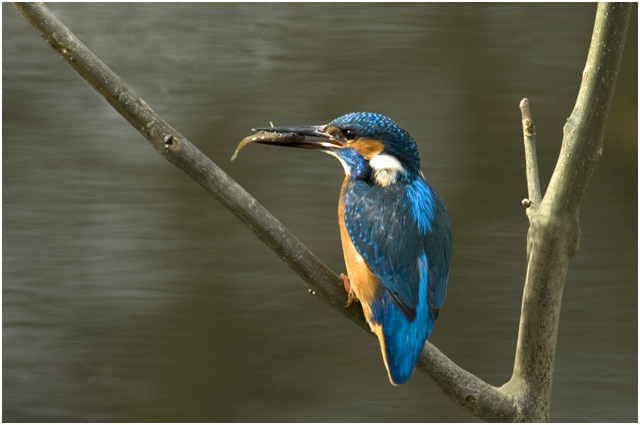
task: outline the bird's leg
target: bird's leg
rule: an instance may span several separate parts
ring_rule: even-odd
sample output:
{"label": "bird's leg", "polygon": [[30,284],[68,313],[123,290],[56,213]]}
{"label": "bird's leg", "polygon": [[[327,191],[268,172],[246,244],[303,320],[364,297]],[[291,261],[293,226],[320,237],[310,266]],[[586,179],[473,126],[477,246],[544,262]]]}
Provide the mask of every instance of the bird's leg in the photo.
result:
{"label": "bird's leg", "polygon": [[351,305],[355,299],[357,302],[357,297],[351,286],[350,281],[348,276],[341,272],[340,277],[342,278],[345,290],[348,294],[348,298],[347,303],[345,306],[345,308]]}

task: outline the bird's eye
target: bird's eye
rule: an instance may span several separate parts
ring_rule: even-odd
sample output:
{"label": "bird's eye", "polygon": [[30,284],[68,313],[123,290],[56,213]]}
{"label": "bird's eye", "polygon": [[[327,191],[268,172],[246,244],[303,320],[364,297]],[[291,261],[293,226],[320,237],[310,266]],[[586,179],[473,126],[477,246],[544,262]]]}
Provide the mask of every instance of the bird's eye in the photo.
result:
{"label": "bird's eye", "polygon": [[343,135],[346,140],[353,140],[357,139],[357,135],[355,131],[351,129],[344,129],[343,131]]}

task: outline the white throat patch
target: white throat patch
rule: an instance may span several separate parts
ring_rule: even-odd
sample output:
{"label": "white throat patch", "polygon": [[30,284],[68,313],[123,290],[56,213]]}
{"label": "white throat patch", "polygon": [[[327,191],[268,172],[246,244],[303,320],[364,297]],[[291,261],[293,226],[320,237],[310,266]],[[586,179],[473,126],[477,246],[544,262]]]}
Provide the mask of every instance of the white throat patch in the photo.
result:
{"label": "white throat patch", "polygon": [[375,183],[383,187],[385,187],[395,183],[398,177],[398,173],[404,173],[405,170],[400,161],[393,156],[385,154],[379,154],[369,161],[370,166],[374,169],[374,179]]}

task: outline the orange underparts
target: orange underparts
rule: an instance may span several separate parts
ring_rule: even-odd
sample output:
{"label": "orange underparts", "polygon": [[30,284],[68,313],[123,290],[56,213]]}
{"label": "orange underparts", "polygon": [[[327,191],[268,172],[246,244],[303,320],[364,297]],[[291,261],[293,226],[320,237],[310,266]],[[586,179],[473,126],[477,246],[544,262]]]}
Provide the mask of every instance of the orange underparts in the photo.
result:
{"label": "orange underparts", "polygon": [[344,213],[345,207],[345,194],[348,181],[348,175],[343,184],[340,197],[339,208],[339,223],[343,250],[350,286],[350,298],[354,298],[360,301],[363,307],[368,322],[371,316],[369,305],[380,297],[382,288],[377,277],[371,272],[364,259],[357,251],[346,229]]}
{"label": "orange underparts", "polygon": [[362,306],[365,317],[372,331],[378,338],[385,365],[389,374],[390,381],[395,385],[390,373],[386,345],[381,324],[373,323],[371,319],[372,315],[371,308],[371,304],[378,300],[382,294],[382,288],[378,278],[371,272],[364,259],[357,251],[347,231],[344,218],[346,188],[348,183],[348,175],[343,184],[340,197],[339,208],[339,224],[344,255],[348,276],[341,275],[345,283],[345,288],[349,293],[349,298],[348,305],[355,300],[359,300]]}

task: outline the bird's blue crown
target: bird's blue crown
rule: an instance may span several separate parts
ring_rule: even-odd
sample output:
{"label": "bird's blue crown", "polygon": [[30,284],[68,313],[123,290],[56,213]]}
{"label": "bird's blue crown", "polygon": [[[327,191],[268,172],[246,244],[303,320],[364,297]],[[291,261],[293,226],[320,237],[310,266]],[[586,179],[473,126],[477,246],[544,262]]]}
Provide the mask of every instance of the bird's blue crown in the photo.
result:
{"label": "bird's blue crown", "polygon": [[409,133],[388,117],[376,113],[364,112],[354,112],[339,117],[330,122],[327,126],[334,126],[343,130],[348,129],[353,131],[358,138],[365,139],[376,140],[382,142],[384,146],[384,153],[394,156],[416,173],[420,173],[420,159],[416,144]]}

